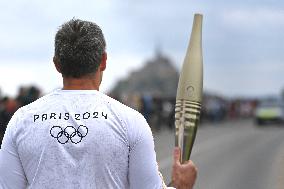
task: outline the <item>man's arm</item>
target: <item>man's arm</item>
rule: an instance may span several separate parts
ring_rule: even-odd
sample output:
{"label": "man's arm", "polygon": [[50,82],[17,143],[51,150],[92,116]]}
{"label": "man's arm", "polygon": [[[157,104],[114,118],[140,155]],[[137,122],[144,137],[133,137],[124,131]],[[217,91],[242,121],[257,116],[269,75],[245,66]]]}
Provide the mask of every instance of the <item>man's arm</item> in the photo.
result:
{"label": "man's arm", "polygon": [[128,177],[131,189],[143,189],[147,188],[156,189],[160,189],[162,185],[162,180],[159,175],[158,168],[156,160],[156,156],[154,148],[154,143],[152,133],[146,121],[142,115],[138,115],[133,123],[133,127],[132,133],[130,133],[131,136],[129,160],[129,172]]}
{"label": "man's arm", "polygon": [[[129,173],[128,177],[130,185],[130,188],[141,189],[149,188],[154,189],[160,189],[166,187],[162,177],[158,170],[156,159],[156,154],[154,148],[154,142],[151,130],[145,119],[142,116],[137,118],[135,123],[133,123],[137,132],[137,129],[139,134],[136,133],[135,136],[139,136],[137,141],[133,145],[130,149],[129,162]],[[194,164],[190,161],[183,164],[180,163],[180,149],[175,147],[174,155],[174,159],[172,175],[173,182],[174,186],[178,189],[192,189],[196,179],[197,170]]]}
{"label": "man's arm", "polygon": [[14,143],[13,138],[13,131],[16,127],[18,117],[17,119],[16,113],[9,123],[6,130],[2,143],[0,151],[0,188],[11,189],[22,189],[26,188],[27,182],[22,165],[21,164],[20,158],[19,158],[16,146]]}

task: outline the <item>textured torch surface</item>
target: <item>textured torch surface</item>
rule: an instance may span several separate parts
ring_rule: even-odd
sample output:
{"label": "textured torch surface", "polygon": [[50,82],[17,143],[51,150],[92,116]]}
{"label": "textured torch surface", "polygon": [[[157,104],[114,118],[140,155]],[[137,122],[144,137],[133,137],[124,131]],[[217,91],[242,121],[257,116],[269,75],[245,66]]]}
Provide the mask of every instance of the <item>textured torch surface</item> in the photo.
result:
{"label": "textured torch surface", "polygon": [[203,86],[203,69],[202,46],[202,15],[198,14],[195,14],[193,24],[192,31],[189,44],[180,75],[177,92],[176,101],[175,115],[176,137],[176,143],[175,145],[181,147],[182,152],[181,162],[187,161],[190,157],[191,152],[194,142],[199,122],[201,107],[202,96]]}

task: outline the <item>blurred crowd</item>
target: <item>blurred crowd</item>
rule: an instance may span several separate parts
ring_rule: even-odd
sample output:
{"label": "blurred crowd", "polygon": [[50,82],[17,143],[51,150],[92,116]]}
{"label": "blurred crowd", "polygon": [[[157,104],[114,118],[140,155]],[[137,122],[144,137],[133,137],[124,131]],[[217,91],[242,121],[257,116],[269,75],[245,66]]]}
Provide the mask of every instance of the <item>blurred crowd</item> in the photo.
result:
{"label": "blurred crowd", "polygon": [[144,117],[147,121],[151,127],[153,131],[158,131],[162,128],[168,128],[173,129],[174,121],[175,107],[174,109],[175,103],[175,98],[146,95],[133,94],[130,94],[126,95],[122,95],[119,97],[112,97],[114,98],[126,105],[140,112]]}
{"label": "blurred crowd", "polygon": [[6,127],[9,121],[17,109],[30,103],[34,101],[40,97],[41,93],[41,92],[37,87],[33,86],[28,86],[30,87],[20,87],[18,93],[15,98],[10,97],[8,96],[4,96],[0,95],[0,143],[1,145],[2,138],[6,129]]}
{"label": "blurred crowd", "polygon": [[[175,97],[166,97],[146,95],[140,95],[133,93],[135,94],[130,94],[118,96],[110,96],[133,108],[142,113],[154,132],[163,129],[174,129],[175,103]],[[217,122],[227,120],[246,118],[252,117],[257,104],[257,100],[251,99],[228,99],[215,95],[211,95],[205,94],[203,98],[201,117],[201,122]],[[17,109],[34,101],[41,96],[41,92],[36,86],[31,86],[27,87],[21,87],[18,92],[15,98],[0,95],[0,144],[7,125],[12,116]]]}
{"label": "blurred crowd", "polygon": [[[153,131],[157,131],[163,128],[167,128],[172,129],[174,128],[175,104],[175,97],[165,97],[134,94],[124,95],[120,97],[114,97],[118,100],[142,113],[147,121],[151,127]],[[202,107],[201,118],[201,122],[217,122],[226,120],[243,119],[249,118],[253,116],[258,102],[256,99],[251,99],[243,98],[237,99],[227,99],[223,97],[216,95],[211,95],[205,94],[203,98]]]}
{"label": "blurred crowd", "polygon": [[257,99],[244,98],[228,99],[215,95],[204,95],[203,99],[202,110],[202,121],[209,121],[213,122],[226,120],[243,119],[249,118],[253,116],[258,103]]}

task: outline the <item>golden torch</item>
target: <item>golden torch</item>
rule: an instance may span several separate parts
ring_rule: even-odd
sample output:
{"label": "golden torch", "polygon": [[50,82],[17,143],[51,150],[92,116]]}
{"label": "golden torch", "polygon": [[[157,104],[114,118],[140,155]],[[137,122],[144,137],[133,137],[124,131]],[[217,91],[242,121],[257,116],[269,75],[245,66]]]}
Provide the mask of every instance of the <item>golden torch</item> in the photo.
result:
{"label": "golden torch", "polygon": [[203,85],[203,69],[202,46],[202,14],[195,14],[193,24],[192,31],[189,44],[182,68],[180,75],[179,80],[176,98],[175,115],[175,126],[176,128],[175,145],[181,148],[181,163],[189,160],[194,142],[200,118],[202,97]]}

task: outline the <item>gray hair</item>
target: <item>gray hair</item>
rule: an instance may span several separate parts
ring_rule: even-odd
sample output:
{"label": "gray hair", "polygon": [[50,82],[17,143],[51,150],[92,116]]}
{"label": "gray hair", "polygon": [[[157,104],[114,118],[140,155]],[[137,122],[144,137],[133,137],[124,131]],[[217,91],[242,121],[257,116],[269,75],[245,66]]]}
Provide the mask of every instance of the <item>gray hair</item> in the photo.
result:
{"label": "gray hair", "polygon": [[64,77],[70,77],[79,78],[88,74],[96,72],[101,62],[103,53],[105,52],[106,44],[102,31],[98,25],[92,22],[84,21],[77,19],[72,19],[61,26],[57,32],[55,38],[55,56],[59,62],[61,72]]}

